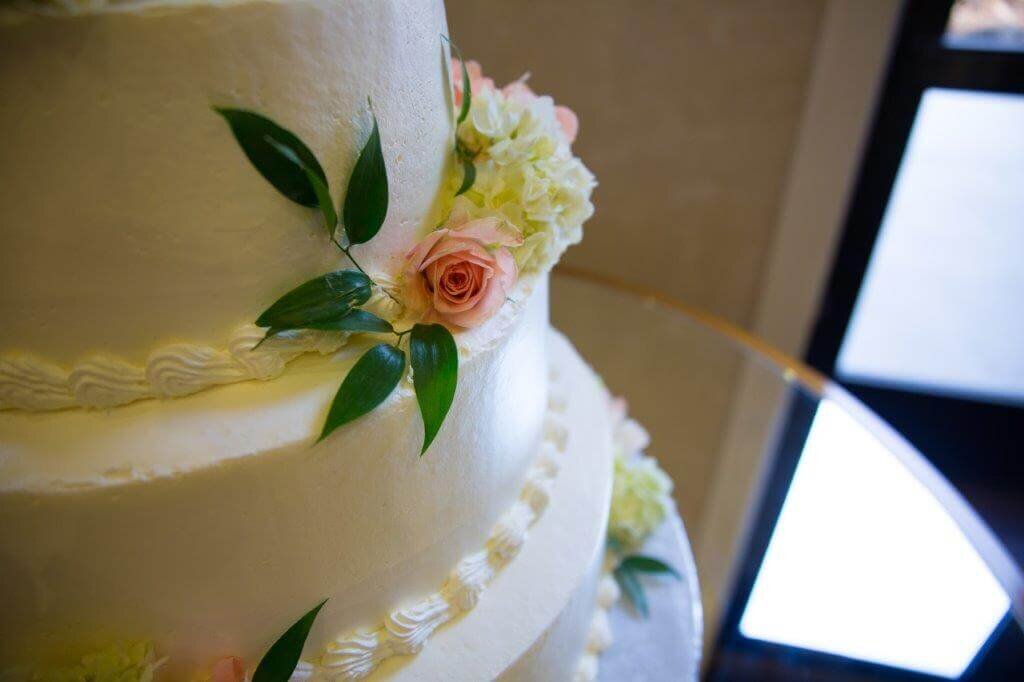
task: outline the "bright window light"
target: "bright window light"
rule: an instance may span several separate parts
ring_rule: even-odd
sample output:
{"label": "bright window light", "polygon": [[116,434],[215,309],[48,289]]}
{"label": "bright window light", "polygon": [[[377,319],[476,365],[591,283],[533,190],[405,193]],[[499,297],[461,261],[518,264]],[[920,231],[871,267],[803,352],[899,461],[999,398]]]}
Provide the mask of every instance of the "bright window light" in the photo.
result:
{"label": "bright window light", "polygon": [[885,447],[833,402],[824,400],[819,406],[780,515],[739,626],[743,636],[956,679],[961,675],[1008,611],[1009,599],[977,553],[940,505]]}
{"label": "bright window light", "polygon": [[1024,354],[1019,343],[1024,333],[1024,267],[1020,266],[1024,245],[1024,96],[931,88],[923,96],[837,362],[837,377],[871,385],[892,385],[906,389],[1014,403],[1024,402]]}

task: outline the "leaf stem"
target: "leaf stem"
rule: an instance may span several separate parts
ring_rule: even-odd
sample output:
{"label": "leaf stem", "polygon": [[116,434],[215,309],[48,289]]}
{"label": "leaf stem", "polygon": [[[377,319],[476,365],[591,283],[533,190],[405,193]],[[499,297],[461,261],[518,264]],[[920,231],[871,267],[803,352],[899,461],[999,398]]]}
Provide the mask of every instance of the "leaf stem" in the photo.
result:
{"label": "leaf stem", "polygon": [[362,267],[350,252],[351,246],[346,248],[332,236],[331,239],[335,246],[340,249],[353,264],[357,270],[367,277],[373,285],[380,287],[381,291],[396,304],[401,305],[401,302],[396,298],[385,288],[376,283],[373,279]]}
{"label": "leaf stem", "polygon": [[[350,252],[351,247],[347,248],[343,247],[337,240],[332,237],[332,240],[335,244],[346,256],[351,261],[358,271],[365,275],[369,278],[368,273],[364,270]],[[370,278],[372,283],[372,278]]]}
{"label": "leaf stem", "polygon": [[403,331],[393,331],[397,338],[396,346],[400,347],[405,336],[409,334],[412,330],[412,327]]}

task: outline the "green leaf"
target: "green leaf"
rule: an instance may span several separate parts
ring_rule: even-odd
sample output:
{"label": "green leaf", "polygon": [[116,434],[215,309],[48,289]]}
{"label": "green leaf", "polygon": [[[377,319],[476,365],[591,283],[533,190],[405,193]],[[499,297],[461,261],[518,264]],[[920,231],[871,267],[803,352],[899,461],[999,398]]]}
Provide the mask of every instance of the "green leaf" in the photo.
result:
{"label": "green leaf", "polygon": [[648,616],[648,607],[643,587],[635,573],[625,568],[621,565],[612,572],[622,591],[640,615],[646,619]]}
{"label": "green leaf", "polygon": [[476,169],[473,160],[470,158],[462,157],[463,172],[464,170],[462,184],[454,196],[459,196],[470,189],[474,183],[476,178]]}
{"label": "green leaf", "polygon": [[315,171],[306,165],[292,149],[278,142],[269,136],[265,136],[265,141],[275,150],[303,171],[314,190],[318,204],[321,210],[329,236],[333,237],[338,220],[337,215],[332,202],[327,184],[317,175]]}
{"label": "green leaf", "polygon": [[278,330],[316,328],[311,325],[333,322],[343,317],[354,307],[365,303],[371,295],[371,280],[364,274],[354,270],[342,270],[323,275],[300,285],[280,298],[257,318],[256,325],[262,327],[271,327]]}
{"label": "green leaf", "polygon": [[336,320],[327,322],[313,324],[307,328],[328,331],[366,332],[379,333],[393,333],[394,329],[390,323],[376,315],[365,310],[353,309],[344,316]]}
{"label": "green leaf", "polygon": [[[300,329],[308,329],[326,331],[353,332],[388,333],[394,333],[394,328],[389,322],[367,311],[356,309],[352,309],[338,320],[312,323],[306,325]],[[254,349],[269,339],[297,331],[296,328],[289,329],[272,327],[267,330],[263,338],[255,345]]]}
{"label": "green leaf", "polygon": [[387,398],[401,379],[405,366],[405,353],[391,344],[381,343],[368,350],[356,363],[344,380],[334,398],[321,434],[318,440],[322,440],[339,427],[352,421],[370,412]]}
{"label": "green leaf", "polygon": [[413,372],[413,383],[424,425],[424,439],[420,455],[425,452],[437,434],[451,406],[456,391],[458,368],[458,354],[455,342],[449,330],[441,324],[424,325],[416,324],[412,330],[410,338],[410,353]]}
{"label": "green leaf", "polygon": [[298,620],[274,643],[261,660],[252,678],[252,682],[288,682],[300,658],[303,647],[316,617],[327,600],[325,599]]}
{"label": "green leaf", "polygon": [[382,150],[378,124],[374,114],[372,131],[359,156],[350,178],[343,206],[343,219],[345,231],[351,244],[365,243],[374,237],[380,229],[385,219],[388,207],[388,194],[387,173]]}
{"label": "green leaf", "polygon": [[632,572],[636,572],[656,574],[669,574],[679,580],[683,579],[676,569],[662,561],[652,557],[640,555],[632,555],[625,557],[618,566]]}
{"label": "green leaf", "polygon": [[269,119],[257,113],[240,109],[213,107],[215,111],[227,121],[238,143],[258,172],[280,192],[292,201],[308,207],[318,207],[317,191],[302,168],[298,167],[267,142],[268,137],[291,151],[325,184],[326,176],[317,159],[304,143],[291,132],[281,127]]}
{"label": "green leaf", "polygon": [[461,124],[466,118],[469,112],[470,108],[472,94],[470,80],[465,62],[457,45],[446,36],[442,36],[449,44],[455,55],[459,60],[461,68],[462,86],[462,92],[463,94],[461,107],[457,119],[457,124]]}

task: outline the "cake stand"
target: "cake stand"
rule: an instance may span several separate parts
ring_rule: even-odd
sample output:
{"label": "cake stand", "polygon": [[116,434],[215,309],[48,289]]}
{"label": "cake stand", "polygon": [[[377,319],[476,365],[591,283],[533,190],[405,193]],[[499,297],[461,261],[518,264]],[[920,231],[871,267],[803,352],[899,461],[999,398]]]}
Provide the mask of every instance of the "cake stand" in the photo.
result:
{"label": "cake stand", "polygon": [[[782,510],[788,485],[765,485],[772,466],[793,477],[817,414],[847,428],[848,451],[832,447],[822,471],[855,471],[875,458],[918,492],[906,496],[906,512],[899,505],[874,521],[894,528],[906,527],[905,536],[912,543],[920,520],[911,517],[917,505],[937,507],[962,546],[961,553],[975,555],[1006,599],[1002,627],[1018,629],[1024,621],[1024,576],[1010,553],[958,491],[907,441],[839,385],[736,326],[658,293],[592,271],[561,265],[552,276],[551,323],[567,335],[614,393],[628,399],[629,413],[647,428],[653,440],[648,450],[674,479],[681,517],[694,525],[701,578],[680,514],[675,514],[648,540],[641,552],[663,558],[681,571],[682,581],[654,578],[644,581],[651,614],[645,621],[622,599],[610,613],[614,642],[601,658],[600,680],[693,680],[701,673],[702,651],[719,627],[736,632],[743,606],[727,603],[733,589],[749,595],[761,561],[752,559],[733,566],[733,557],[746,548],[754,557],[766,557],[773,528],[753,523],[757,516],[775,518]],[[848,672],[876,672],[837,650],[824,657],[765,642],[754,642],[755,651],[783,657],[785,666],[797,661],[796,671],[821,678],[838,659]],[[827,544],[834,534],[868,532],[872,524],[870,495],[863,502],[866,513],[852,528],[842,529],[839,516],[821,537],[820,571],[831,570],[829,562],[842,561],[843,546]],[[830,608],[871,608],[852,599],[845,606],[835,585],[809,579],[806,587],[812,611],[815,589]],[[714,659],[716,668],[726,656],[720,648]],[[734,660],[729,672],[742,675]],[[764,668],[752,668],[746,672],[758,676]],[[705,610],[716,622],[703,623]],[[955,587],[946,599],[956,600]]]}

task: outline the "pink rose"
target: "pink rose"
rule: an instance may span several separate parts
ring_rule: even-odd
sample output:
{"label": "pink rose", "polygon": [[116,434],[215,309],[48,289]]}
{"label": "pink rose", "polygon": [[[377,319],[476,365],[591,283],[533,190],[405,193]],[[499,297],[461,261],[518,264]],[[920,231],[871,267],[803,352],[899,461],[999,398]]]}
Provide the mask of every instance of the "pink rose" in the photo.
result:
{"label": "pink rose", "polygon": [[218,660],[214,665],[211,672],[211,682],[244,682],[245,678],[245,667],[243,662],[240,658],[230,656]]}
{"label": "pink rose", "polygon": [[[493,80],[483,76],[480,64],[474,60],[466,61],[466,66],[472,92],[477,93],[487,89],[492,90],[495,88]],[[458,59],[452,57],[451,62],[452,83],[454,83],[455,93],[455,101],[456,107],[460,107],[462,103],[462,78],[461,65]]]}
{"label": "pink rose", "polygon": [[[555,105],[555,115],[560,129],[567,142],[571,145],[575,140],[579,129],[578,117],[570,108],[560,105]],[[501,89],[502,94],[513,101],[517,101],[525,105],[529,104],[538,97],[526,83],[526,75],[518,80],[511,83]],[[495,86],[492,79],[483,76],[482,69],[478,62],[471,60],[466,63],[467,72],[469,76],[471,89],[475,93],[485,90],[493,90]],[[462,82],[461,67],[459,61],[453,58],[451,62],[452,80],[455,85],[455,96],[456,108],[462,105]]]}
{"label": "pink rose", "polygon": [[575,140],[578,132],[579,124],[577,115],[568,107],[560,105],[555,105],[555,115],[564,136],[569,144],[572,144]]}
{"label": "pink rose", "polygon": [[518,230],[499,218],[468,219],[453,214],[446,226],[431,233],[409,252],[403,279],[408,293],[408,303],[411,308],[450,325],[466,328],[475,327],[490,318],[503,304],[518,275],[515,261],[507,247],[520,245],[524,241]]}

